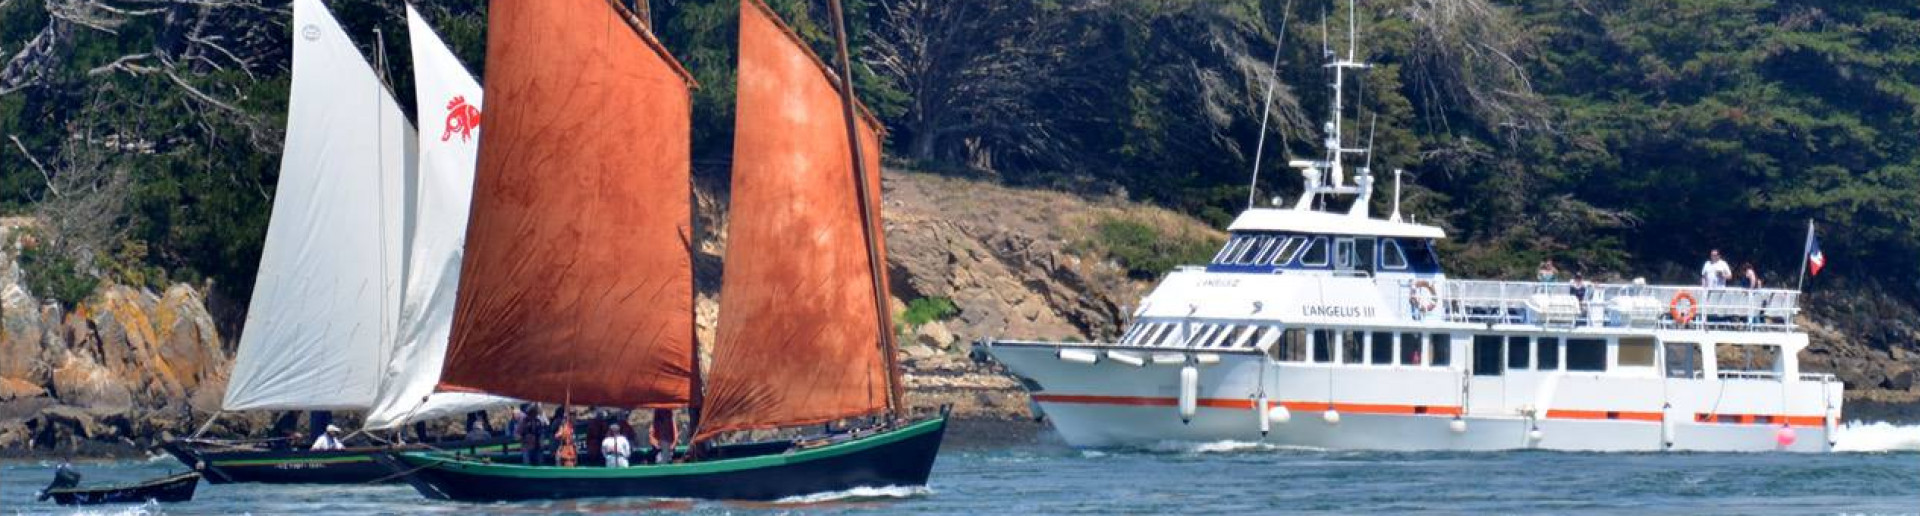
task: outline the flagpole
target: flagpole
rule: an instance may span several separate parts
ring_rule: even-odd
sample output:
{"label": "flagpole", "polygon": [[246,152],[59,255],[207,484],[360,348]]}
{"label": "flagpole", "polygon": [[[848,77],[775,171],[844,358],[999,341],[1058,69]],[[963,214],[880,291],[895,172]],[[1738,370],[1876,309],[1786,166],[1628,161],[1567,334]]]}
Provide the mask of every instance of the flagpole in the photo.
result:
{"label": "flagpole", "polygon": [[1814,233],[1814,224],[1811,218],[1808,221],[1807,237],[1803,242],[1803,247],[1801,255],[1800,267],[1796,287],[1796,291],[1803,291],[1805,276],[1809,255],[1812,251],[1811,247]]}

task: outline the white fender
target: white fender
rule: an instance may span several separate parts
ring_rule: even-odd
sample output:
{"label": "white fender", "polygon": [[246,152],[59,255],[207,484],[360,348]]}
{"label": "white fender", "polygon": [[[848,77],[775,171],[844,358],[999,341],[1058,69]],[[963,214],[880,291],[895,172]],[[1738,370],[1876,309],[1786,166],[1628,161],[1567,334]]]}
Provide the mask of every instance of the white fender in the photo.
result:
{"label": "white fender", "polygon": [[1331,408],[1323,413],[1323,419],[1327,424],[1336,425],[1340,423],[1341,416],[1339,412]]}
{"label": "white fender", "polygon": [[1838,410],[1833,407],[1829,407],[1825,414],[1824,423],[1825,437],[1828,443],[1828,449],[1837,444],[1837,430]]}
{"label": "white fender", "polygon": [[1662,437],[1663,449],[1670,449],[1675,445],[1676,439],[1676,427],[1679,422],[1675,416],[1675,411],[1670,404],[1663,406],[1662,415]]}
{"label": "white fender", "polygon": [[1267,436],[1271,429],[1271,419],[1268,415],[1270,411],[1270,400],[1263,395],[1257,398],[1255,405],[1255,414],[1258,421],[1258,427],[1262,437]]}
{"label": "white fender", "polygon": [[1536,426],[1528,432],[1527,436],[1530,442],[1537,443],[1544,439],[1544,432]]}
{"label": "white fender", "polygon": [[1096,352],[1091,350],[1071,349],[1061,349],[1056,354],[1057,358],[1066,362],[1082,364],[1093,364],[1098,362],[1099,356]]}
{"label": "white fender", "polygon": [[1467,428],[1467,423],[1462,417],[1456,416],[1449,422],[1448,426],[1450,431],[1457,434],[1462,434],[1466,432]]}
{"label": "white fender", "polygon": [[1285,405],[1275,405],[1267,411],[1267,417],[1271,422],[1284,424],[1289,422],[1291,418],[1290,410]]}
{"label": "white fender", "polygon": [[1180,353],[1152,353],[1150,362],[1154,365],[1181,365],[1187,362],[1185,355]]}
{"label": "white fender", "polygon": [[1179,411],[1183,423],[1188,423],[1196,412],[1197,400],[1197,394],[1199,379],[1197,367],[1189,365],[1182,367],[1180,374]]}
{"label": "white fender", "polygon": [[1221,360],[1221,356],[1216,353],[1199,353],[1194,355],[1195,361],[1200,364],[1205,365],[1211,365],[1219,363]]}
{"label": "white fender", "polygon": [[1119,363],[1137,367],[1144,366],[1146,362],[1145,358],[1139,355],[1117,351],[1107,351],[1107,358]]}

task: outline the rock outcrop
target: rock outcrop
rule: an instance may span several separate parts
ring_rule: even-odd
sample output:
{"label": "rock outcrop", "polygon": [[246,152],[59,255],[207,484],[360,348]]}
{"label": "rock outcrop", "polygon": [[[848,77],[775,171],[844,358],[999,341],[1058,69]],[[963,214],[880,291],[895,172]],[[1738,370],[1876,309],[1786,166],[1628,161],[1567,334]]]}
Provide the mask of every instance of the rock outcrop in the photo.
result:
{"label": "rock outcrop", "polygon": [[39,300],[28,292],[16,260],[17,240],[9,238],[18,223],[0,234],[6,254],[0,261],[0,361],[0,450],[27,449],[81,451],[102,443],[146,444],[165,431],[177,432],[194,413],[204,414],[216,408],[231,360],[199,291],[179,283],[160,293],[121,285],[105,285],[78,306],[69,308]]}

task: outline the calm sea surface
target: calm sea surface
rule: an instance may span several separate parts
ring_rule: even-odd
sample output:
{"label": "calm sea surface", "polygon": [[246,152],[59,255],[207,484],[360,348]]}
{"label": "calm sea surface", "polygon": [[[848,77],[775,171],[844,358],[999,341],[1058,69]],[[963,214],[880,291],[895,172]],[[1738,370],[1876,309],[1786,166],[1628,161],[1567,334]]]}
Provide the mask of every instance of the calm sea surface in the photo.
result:
{"label": "calm sea surface", "polygon": [[[0,465],[0,514],[382,514],[386,513],[519,514],[569,513],[592,514],[690,510],[699,513],[851,513],[1028,514],[1370,512],[1529,513],[1920,514],[1920,428],[1882,426],[1868,443],[1842,441],[1842,448],[1892,450],[1811,455],[1761,454],[1602,454],[1539,452],[1477,453],[1381,453],[1275,449],[1249,444],[1170,445],[1160,450],[1094,452],[1068,449],[1046,435],[1026,444],[956,445],[941,454],[930,489],[846,493],[776,504],[756,504],[625,499],[514,504],[466,504],[425,500],[406,486],[320,486],[200,485],[195,501],[183,504],[98,507],[84,512],[33,501],[34,492],[52,478],[48,463],[15,461]],[[120,481],[159,476],[181,468],[170,459],[77,464],[89,481]]]}

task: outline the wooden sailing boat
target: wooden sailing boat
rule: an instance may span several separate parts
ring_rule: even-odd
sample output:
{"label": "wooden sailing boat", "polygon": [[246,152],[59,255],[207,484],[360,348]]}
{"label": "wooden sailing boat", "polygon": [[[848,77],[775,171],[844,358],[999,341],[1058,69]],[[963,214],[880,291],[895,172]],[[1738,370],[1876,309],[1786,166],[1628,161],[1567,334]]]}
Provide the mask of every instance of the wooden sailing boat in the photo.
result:
{"label": "wooden sailing boat", "polygon": [[[462,163],[459,146],[478,143],[415,132],[386,87],[319,0],[294,1],[294,60],[286,144],[271,222],[245,330],[222,410],[367,410],[369,429],[393,428],[408,421],[502,405],[512,400],[468,395],[424,397],[438,378],[438,355],[451,322],[451,285],[457,281],[460,228],[464,228],[474,163],[469,149]],[[269,440],[248,442],[188,439],[168,442],[162,447],[187,465],[205,471],[209,482],[356,483],[391,477],[391,473],[371,460],[372,447],[330,451],[306,451],[308,443]],[[409,5],[416,69],[420,94],[449,88],[477,106],[479,87]],[[444,99],[422,98],[421,120],[442,119]],[[499,440],[441,444],[448,446],[506,443]]]}
{"label": "wooden sailing boat", "polygon": [[[563,4],[495,1],[490,7],[488,54],[489,130],[482,152],[463,283],[441,390],[490,393],[546,402],[629,407],[698,407],[695,462],[619,468],[528,466],[445,453],[406,452],[380,456],[427,497],[462,500],[502,500],[622,496],[765,500],[855,488],[925,485],[945,429],[945,416],[909,423],[900,418],[900,389],[884,299],[883,250],[878,222],[878,123],[859,115],[844,84],[759,0],[742,0],[731,230],[713,363],[702,379],[693,335],[690,179],[690,78],[631,13],[608,0],[564,0]],[[886,422],[866,433],[711,446],[725,432],[806,425],[873,416]]]}

